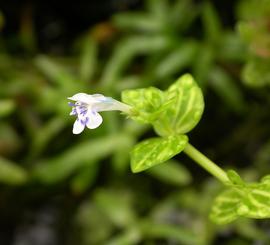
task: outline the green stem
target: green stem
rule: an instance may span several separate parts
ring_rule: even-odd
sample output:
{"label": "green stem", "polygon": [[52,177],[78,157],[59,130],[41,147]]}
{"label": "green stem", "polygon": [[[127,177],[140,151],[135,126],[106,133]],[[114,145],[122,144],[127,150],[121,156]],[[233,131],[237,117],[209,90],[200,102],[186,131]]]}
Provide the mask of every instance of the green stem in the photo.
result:
{"label": "green stem", "polygon": [[229,180],[226,173],[223,170],[223,169],[218,166],[204,155],[191,145],[188,143],[184,150],[185,153],[192,159],[202,167],[219,180],[226,185],[229,181]]}

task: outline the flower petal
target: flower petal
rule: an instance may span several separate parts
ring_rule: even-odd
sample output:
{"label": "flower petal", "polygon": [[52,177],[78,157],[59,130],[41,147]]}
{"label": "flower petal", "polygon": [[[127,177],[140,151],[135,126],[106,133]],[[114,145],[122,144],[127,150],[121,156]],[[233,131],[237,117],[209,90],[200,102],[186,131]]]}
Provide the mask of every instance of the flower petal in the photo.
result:
{"label": "flower petal", "polygon": [[91,95],[84,93],[78,93],[72,96],[73,97],[68,97],[68,99],[75,101],[84,102],[82,103],[90,104],[94,102],[96,100],[94,99],[93,99]]}
{"label": "flower petal", "polygon": [[76,109],[74,108],[73,108],[69,115],[77,115]]}
{"label": "flower petal", "polygon": [[97,127],[101,124],[103,120],[100,114],[94,111],[91,111],[88,116],[88,118],[86,126],[90,129],[98,128]]}
{"label": "flower petal", "polygon": [[94,94],[92,95],[84,93],[78,93],[72,96],[73,97],[68,97],[68,99],[75,101],[81,102],[87,104],[99,103],[105,101],[107,97],[103,96],[105,95],[99,94]]}
{"label": "flower petal", "polygon": [[82,121],[78,119],[74,122],[73,129],[73,134],[79,134],[84,130],[85,126],[85,124],[81,122]]}

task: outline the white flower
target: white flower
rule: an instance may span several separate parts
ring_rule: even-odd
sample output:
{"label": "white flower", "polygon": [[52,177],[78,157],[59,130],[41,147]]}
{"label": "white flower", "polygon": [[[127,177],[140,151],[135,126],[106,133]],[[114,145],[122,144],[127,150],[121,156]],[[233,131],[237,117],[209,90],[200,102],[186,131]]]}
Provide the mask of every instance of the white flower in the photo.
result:
{"label": "white flower", "polygon": [[77,118],[73,126],[73,134],[80,134],[84,130],[85,126],[91,129],[97,128],[101,124],[103,120],[101,116],[98,112],[103,111],[119,110],[129,114],[131,107],[114,99],[110,97],[106,97],[100,94],[95,94],[91,95],[84,93],[78,93],[73,96],[68,98],[70,100],[75,101],[75,103],[69,102],[69,105],[73,107],[70,115],[74,115],[78,117]]}

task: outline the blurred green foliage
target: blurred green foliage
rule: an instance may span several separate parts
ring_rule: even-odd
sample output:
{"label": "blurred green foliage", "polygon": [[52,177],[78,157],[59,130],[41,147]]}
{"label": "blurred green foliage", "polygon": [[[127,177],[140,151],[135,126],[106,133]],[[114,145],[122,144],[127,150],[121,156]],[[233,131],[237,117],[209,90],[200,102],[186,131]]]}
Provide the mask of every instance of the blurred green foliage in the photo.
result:
{"label": "blurred green foliage", "polygon": [[[247,61],[242,73],[243,80],[250,86],[259,87],[267,85],[270,83],[269,73],[268,69],[270,60],[270,50],[269,19],[270,8],[269,1],[257,1],[249,0],[247,1],[242,1],[238,8],[238,15],[240,20],[237,27],[240,34],[242,38],[246,43],[249,53]],[[253,10],[251,10],[253,6]]]}
{"label": "blurred green foliage", "polygon": [[[270,3],[266,0],[244,0],[231,2],[237,21],[232,25],[227,25],[222,17],[223,9],[214,5],[214,1],[170,0],[147,0],[141,10],[115,14],[109,22],[96,25],[79,38],[68,55],[59,55],[52,53],[42,54],[38,51],[33,24],[28,15],[22,20],[20,32],[17,32],[15,45],[19,43],[22,51],[16,55],[8,50],[13,44],[6,40],[4,35],[0,36],[0,189],[1,210],[2,222],[11,221],[14,232],[21,227],[26,213],[36,205],[54,206],[53,196],[61,195],[65,197],[60,203],[58,209],[67,212],[69,221],[63,225],[65,218],[59,218],[58,225],[65,228],[57,229],[60,244],[183,244],[269,244],[269,222],[252,220],[243,218],[225,226],[216,225],[209,220],[211,205],[216,195],[223,191],[223,187],[192,165],[185,157],[179,157],[165,164],[160,164],[142,174],[132,174],[129,167],[130,151],[137,142],[153,134],[149,127],[124,118],[113,112],[104,114],[104,122],[99,129],[85,132],[79,136],[74,136],[71,131],[73,120],[70,116],[66,98],[78,92],[101,93],[118,98],[122,90],[154,86],[165,90],[180,74],[191,72],[203,90],[206,101],[206,112],[202,121],[189,137],[190,141],[218,161],[222,167],[238,169],[245,180],[254,181],[269,173],[270,148],[269,143],[270,128],[269,99],[269,60],[269,15]],[[0,13],[0,32],[5,26],[5,16]],[[70,208],[69,202],[75,203],[75,208]]]}

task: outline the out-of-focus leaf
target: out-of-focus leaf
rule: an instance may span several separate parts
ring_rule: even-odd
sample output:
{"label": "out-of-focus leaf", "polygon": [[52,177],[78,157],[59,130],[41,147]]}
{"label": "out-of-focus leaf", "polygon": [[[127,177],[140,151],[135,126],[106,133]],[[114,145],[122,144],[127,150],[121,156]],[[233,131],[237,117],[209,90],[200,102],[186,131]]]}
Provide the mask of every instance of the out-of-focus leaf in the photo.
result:
{"label": "out-of-focus leaf", "polygon": [[162,22],[152,16],[149,15],[144,13],[120,13],[122,14],[118,14],[113,17],[113,21],[117,27],[130,31],[132,30],[139,31],[155,32],[159,32],[162,28]]}
{"label": "out-of-focus leaf", "polygon": [[258,241],[262,241],[262,243],[267,243],[267,242],[269,239],[269,237],[260,227],[256,226],[255,220],[247,219],[242,219],[237,222],[235,222],[235,230],[240,234],[246,238],[247,238]]}
{"label": "out-of-focus leaf", "polygon": [[[110,220],[104,213],[101,209],[94,204],[92,199],[85,201],[79,206],[78,211],[76,215],[76,227],[79,232],[79,237],[83,244],[87,245],[94,244],[104,244],[109,238],[114,229],[112,222]],[[73,243],[78,243],[78,239]]]}
{"label": "out-of-focus leaf", "polygon": [[77,194],[81,194],[85,192],[91,186],[95,180],[98,172],[98,165],[95,161],[95,163],[89,164],[89,166],[83,167],[80,169],[76,176],[72,179],[71,184],[71,188],[73,192]]}
{"label": "out-of-focus leaf", "polygon": [[138,244],[141,240],[142,238],[140,232],[135,228],[134,228],[129,229],[129,230],[118,235],[117,235],[110,240],[105,244],[109,245],[121,245]]}
{"label": "out-of-focus leaf", "polygon": [[44,55],[39,55],[41,56],[36,57],[34,61],[37,67],[53,82],[66,91],[72,91],[78,87],[78,79],[74,79],[76,78],[68,71],[63,67],[54,61],[50,58]]}
{"label": "out-of-focus leaf", "polygon": [[33,136],[32,146],[31,147],[31,152],[29,153],[29,157],[32,158],[38,156],[44,149],[52,138],[59,133],[59,132],[66,124],[66,123],[62,118],[56,117],[54,118],[53,118],[36,132],[35,133]]}
{"label": "out-of-focus leaf", "polygon": [[209,80],[210,78],[210,85],[213,90],[223,99],[224,103],[226,103],[232,111],[235,111],[236,113],[240,113],[244,111],[246,106],[244,100],[243,93],[239,87],[237,86],[236,81],[232,80],[234,79],[228,75],[225,71],[220,68],[216,66],[212,71],[211,69]]}
{"label": "out-of-focus leaf", "polygon": [[3,117],[7,116],[13,112],[16,106],[14,101],[11,99],[1,99],[0,102],[0,118]]}
{"label": "out-of-focus leaf", "polygon": [[16,164],[12,162],[7,159],[0,157],[0,182],[10,185],[19,185],[23,184],[27,181],[28,177],[28,175],[26,171],[23,168]]}
{"label": "out-of-focus leaf", "polygon": [[270,84],[270,72],[269,68],[270,62],[265,59],[255,58],[253,59],[252,59],[247,63],[242,71],[242,76],[245,83],[251,87],[261,87]]}
{"label": "out-of-focus leaf", "polygon": [[204,28],[203,28],[205,32],[205,38],[211,42],[215,42],[222,37],[221,30],[221,25],[218,14],[211,3],[212,2],[206,1],[203,6],[202,17],[202,21]]}
{"label": "out-of-focus leaf", "polygon": [[147,0],[146,2],[147,6],[147,10],[151,13],[149,14],[153,16],[158,20],[162,20],[160,21],[166,22],[166,19],[168,19],[168,15],[170,10],[169,7],[170,7],[169,2],[168,0]]}
{"label": "out-of-focus leaf", "polygon": [[0,124],[0,155],[4,155],[5,156],[14,154],[20,147],[22,142],[18,135],[12,126],[6,123],[2,122]]}
{"label": "out-of-focus leaf", "polygon": [[152,36],[133,36],[125,39],[120,42],[115,49],[112,56],[105,67],[101,80],[101,85],[105,87],[110,88],[123,74],[125,69],[136,55],[148,55],[152,53],[159,52],[169,49],[173,45],[174,41],[169,38],[165,36],[157,35]]}
{"label": "out-of-focus leaf", "polygon": [[129,170],[130,154],[129,154],[133,147],[135,143],[135,138],[132,140],[130,140],[130,144],[128,144],[124,146],[120,149],[117,149],[114,153],[112,159],[112,164],[117,173],[123,173],[127,168],[129,172]]}
{"label": "out-of-focus leaf", "polygon": [[73,147],[64,152],[58,156],[52,159],[44,160],[34,169],[33,173],[34,177],[43,182],[50,184],[60,181],[67,177],[74,171],[79,168],[83,166],[87,166],[91,167],[91,165],[94,161],[102,159],[111,154],[111,153],[127,144],[128,144],[129,138],[124,135],[119,134],[115,135],[112,135],[105,137],[77,144]]}
{"label": "out-of-focus leaf", "polygon": [[268,172],[269,171],[270,155],[270,140],[268,140],[265,144],[261,146],[259,150],[256,154],[254,162],[259,169],[264,172]]}
{"label": "out-of-focus leaf", "polygon": [[143,141],[137,144],[134,148],[131,153],[131,170],[135,173],[142,171],[164,162],[168,160],[174,156],[182,151],[185,147],[188,141],[188,137],[185,135],[176,135],[174,136],[170,136],[162,138],[151,138]]}
{"label": "out-of-focus leaf", "polygon": [[194,76],[200,87],[204,88],[206,85],[207,79],[209,75],[209,72],[213,64],[215,55],[214,56],[214,51],[212,47],[211,46],[203,45],[199,48],[196,58],[194,61],[192,65],[193,66]]}
{"label": "out-of-focus leaf", "polygon": [[159,165],[158,165],[148,170],[147,173],[163,182],[174,185],[179,186],[181,186],[189,184],[192,178],[189,172],[183,165],[179,164],[179,162],[171,160],[163,164]]}
{"label": "out-of-focus leaf", "polygon": [[219,44],[217,49],[215,49],[216,55],[218,59],[223,61],[224,62],[228,62],[233,63],[231,62],[236,62],[238,63],[243,62],[247,59],[248,55],[248,51],[247,46],[240,37],[233,32],[225,31],[227,32],[223,32],[222,37],[223,38],[219,40]]}
{"label": "out-of-focus leaf", "polygon": [[97,55],[98,49],[97,44],[94,39],[87,36],[83,41],[82,46],[81,56],[80,63],[80,68],[79,75],[80,73],[80,78],[82,81],[89,82],[92,78],[96,70],[97,60]]}
{"label": "out-of-focus leaf", "polygon": [[259,1],[255,0],[241,0],[237,6],[237,11],[239,19],[248,20],[253,20],[259,17],[260,18],[261,17],[268,16],[269,14],[270,8],[269,1],[267,0],[263,0]]}
{"label": "out-of-focus leaf", "polygon": [[248,22],[240,21],[237,26],[237,29],[242,39],[247,42],[251,42],[254,38],[254,37],[256,30],[252,25],[251,27],[251,23]]}
{"label": "out-of-focus leaf", "polygon": [[154,128],[158,135],[163,136],[171,135],[176,134],[184,134],[188,132],[194,128],[197,124],[201,118],[204,108],[204,102],[203,95],[201,89],[197,85],[192,76],[187,74],[180,77],[176,82],[172,84],[166,92],[166,97],[165,101],[170,102],[168,107],[160,114],[158,119],[153,124]]}
{"label": "out-of-focus leaf", "polygon": [[[169,18],[169,24],[173,26],[175,30],[183,31],[187,29],[192,23],[198,15],[199,13],[199,7],[194,4],[192,0],[176,0],[173,5],[172,3],[168,16],[166,17]],[[189,11],[187,10],[192,10],[193,11]]]}
{"label": "out-of-focus leaf", "polygon": [[165,77],[173,75],[177,73],[178,74],[185,68],[190,65],[191,65],[195,58],[195,56],[198,50],[198,44],[191,40],[179,45],[180,47],[175,50],[171,52],[158,64],[157,65],[155,69],[155,76],[160,79],[164,78]]}
{"label": "out-of-focus leaf", "polygon": [[118,190],[101,189],[96,192],[94,196],[94,200],[96,204],[109,218],[116,226],[121,227],[125,227],[131,225],[135,222],[135,215],[132,208],[131,203],[131,196],[123,191],[119,190]]}
{"label": "out-of-focus leaf", "polygon": [[124,90],[130,89],[134,89],[139,87],[140,86],[142,82],[142,78],[138,75],[133,75],[129,76],[126,77],[122,78],[121,78],[117,84],[115,84],[116,88],[116,92],[120,93],[121,92]]}
{"label": "out-of-focus leaf", "polygon": [[143,223],[141,227],[143,235],[147,238],[162,239],[167,239],[175,241],[177,243],[185,245],[199,245],[203,244],[199,237],[190,230],[180,226],[173,225],[167,224],[156,223],[149,221],[147,221]]}
{"label": "out-of-focus leaf", "polygon": [[256,56],[263,58],[269,59],[270,55],[270,44],[269,37],[270,37],[268,29],[268,21],[263,19],[258,19],[260,20],[254,20],[253,22],[249,21],[245,22],[240,22],[238,25],[238,30],[240,34],[242,39],[246,42],[250,52],[251,53]]}

